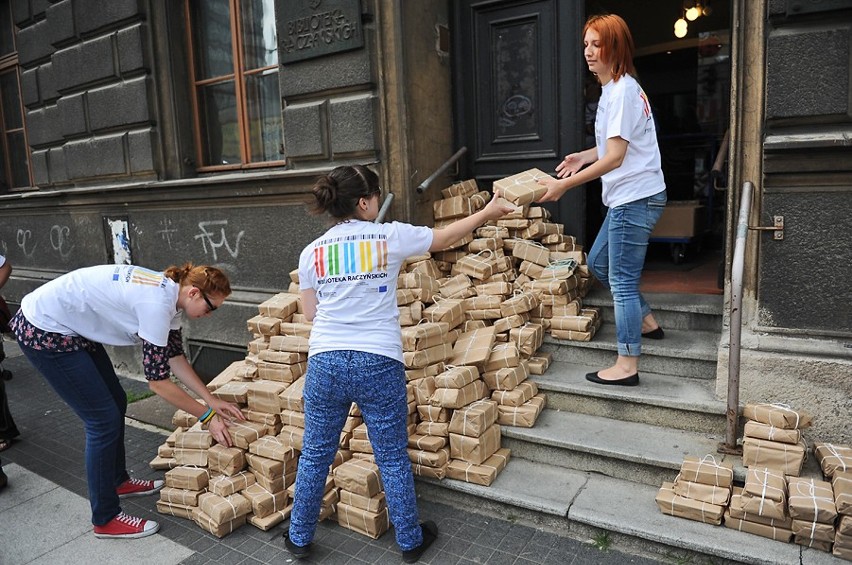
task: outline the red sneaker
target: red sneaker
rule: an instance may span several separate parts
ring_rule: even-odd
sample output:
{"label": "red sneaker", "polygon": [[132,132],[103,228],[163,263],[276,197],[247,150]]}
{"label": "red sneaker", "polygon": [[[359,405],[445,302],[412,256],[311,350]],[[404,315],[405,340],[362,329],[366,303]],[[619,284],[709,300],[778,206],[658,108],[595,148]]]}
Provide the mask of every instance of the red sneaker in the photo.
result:
{"label": "red sneaker", "polygon": [[97,538],[139,538],[152,535],[159,530],[159,525],[156,521],[147,520],[131,516],[121,512],[107,524],[100,526],[94,526],[94,533]]}
{"label": "red sneaker", "polygon": [[119,498],[124,498],[154,494],[164,487],[164,480],[152,480],[129,479],[116,488]]}

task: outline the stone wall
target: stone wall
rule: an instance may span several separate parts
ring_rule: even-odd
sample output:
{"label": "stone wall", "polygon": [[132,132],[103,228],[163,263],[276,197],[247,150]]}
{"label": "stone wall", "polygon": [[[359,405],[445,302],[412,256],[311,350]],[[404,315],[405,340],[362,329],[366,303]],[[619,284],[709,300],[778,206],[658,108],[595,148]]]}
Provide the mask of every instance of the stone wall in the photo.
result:
{"label": "stone wall", "polygon": [[54,3],[36,0],[12,2],[14,22],[19,28],[17,41],[21,78],[22,100],[26,108],[26,118],[35,184],[43,188],[103,180],[151,178],[156,177],[158,148],[154,128],[156,119],[151,102],[150,62],[146,49],[146,14],[137,0],[64,0]]}

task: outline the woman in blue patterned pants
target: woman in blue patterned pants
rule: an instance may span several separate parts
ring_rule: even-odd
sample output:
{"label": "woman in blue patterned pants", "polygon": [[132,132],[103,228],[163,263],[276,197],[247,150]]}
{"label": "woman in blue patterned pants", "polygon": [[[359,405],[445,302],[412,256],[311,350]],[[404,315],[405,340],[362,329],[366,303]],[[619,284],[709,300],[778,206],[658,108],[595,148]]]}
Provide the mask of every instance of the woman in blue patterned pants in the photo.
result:
{"label": "woman in blue patterned pants", "polygon": [[330,174],[319,177],[313,188],[315,213],[328,213],[336,223],[300,253],[299,279],[302,310],[309,321],[313,321],[304,394],[305,430],[289,530],[284,534],[286,547],[297,559],[309,556],[319,514],[324,486],[352,402],[357,403],[363,416],[384,486],[389,513],[404,562],[415,563],[438,535],[434,522],[419,523],[413,476],[407,450],[407,406],[401,335],[396,297],[397,276],[406,258],[446,248],[487,221],[498,218],[513,210],[493,198],[483,209],[440,230],[396,222],[375,224],[381,191],[376,173],[361,165],[336,167]]}

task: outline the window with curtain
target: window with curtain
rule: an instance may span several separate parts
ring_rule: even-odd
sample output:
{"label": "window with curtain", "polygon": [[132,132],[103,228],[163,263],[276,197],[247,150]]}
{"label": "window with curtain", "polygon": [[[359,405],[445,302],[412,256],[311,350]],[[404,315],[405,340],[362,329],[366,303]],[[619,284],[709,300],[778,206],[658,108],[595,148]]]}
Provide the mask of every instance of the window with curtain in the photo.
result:
{"label": "window with curtain", "polygon": [[30,156],[25,128],[23,107],[21,102],[20,79],[17,53],[15,43],[15,30],[12,17],[10,0],[2,0],[0,4],[0,115],[2,158],[0,162],[0,190],[5,191],[30,187],[32,183]]}
{"label": "window with curtain", "polygon": [[222,170],[284,164],[282,114],[278,82],[278,60],[274,8],[274,0],[185,0],[189,34],[190,69],[193,87],[192,98],[195,120],[195,134],[197,149],[197,166],[199,170]]}

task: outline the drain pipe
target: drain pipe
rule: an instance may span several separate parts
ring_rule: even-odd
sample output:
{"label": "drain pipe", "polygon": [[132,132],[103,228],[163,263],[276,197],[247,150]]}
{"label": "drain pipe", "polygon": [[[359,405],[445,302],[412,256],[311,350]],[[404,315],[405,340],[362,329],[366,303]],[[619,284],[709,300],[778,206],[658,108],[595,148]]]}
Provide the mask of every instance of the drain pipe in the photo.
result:
{"label": "drain pipe", "polygon": [[718,452],[728,454],[742,454],[742,448],[737,444],[739,417],[739,394],[742,315],[743,276],[745,256],[745,249],[753,189],[753,185],[750,181],[746,181],[743,186],[737,224],[736,237],[732,259],[731,274],[730,334],[729,345],[727,408],[726,413],[727,419],[725,443],[719,445]]}

